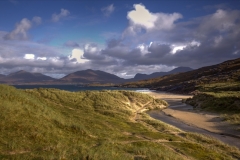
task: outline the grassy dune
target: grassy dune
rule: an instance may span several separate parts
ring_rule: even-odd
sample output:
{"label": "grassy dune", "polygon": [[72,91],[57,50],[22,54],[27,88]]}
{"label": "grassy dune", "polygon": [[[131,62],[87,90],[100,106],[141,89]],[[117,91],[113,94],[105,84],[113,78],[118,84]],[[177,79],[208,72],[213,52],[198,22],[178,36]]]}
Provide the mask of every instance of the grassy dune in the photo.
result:
{"label": "grassy dune", "polygon": [[147,108],[151,109],[162,108],[168,104],[163,101],[154,99],[146,94],[124,91],[98,91],[70,92],[54,89],[46,89],[18,90],[13,87],[4,85],[0,85],[0,151],[0,159],[85,159],[131,159],[185,159],[240,159],[240,152],[237,148],[231,147],[211,138],[196,134],[184,132],[159,121],[152,119],[145,113],[141,113],[142,109]]}
{"label": "grassy dune", "polygon": [[[200,93],[196,95],[192,98],[185,101],[189,104],[201,109],[205,110],[210,111],[221,113],[224,118],[233,124],[240,125],[240,83],[238,82],[234,82],[230,83],[222,83],[206,84],[198,86]],[[240,128],[238,125],[238,129],[240,129]]]}

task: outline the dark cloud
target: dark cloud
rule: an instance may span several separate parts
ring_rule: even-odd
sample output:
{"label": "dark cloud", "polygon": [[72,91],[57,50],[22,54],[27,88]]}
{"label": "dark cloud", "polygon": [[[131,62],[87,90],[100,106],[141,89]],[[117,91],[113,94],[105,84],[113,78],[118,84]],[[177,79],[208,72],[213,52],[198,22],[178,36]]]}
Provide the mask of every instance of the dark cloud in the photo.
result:
{"label": "dark cloud", "polygon": [[120,39],[111,39],[109,40],[108,40],[107,44],[107,48],[112,48],[118,46],[123,46],[122,42],[121,44],[122,40]]}
{"label": "dark cloud", "polygon": [[171,52],[171,48],[170,45],[164,44],[158,44],[154,42],[153,42],[149,48],[148,46],[148,49],[149,53],[144,56],[147,58],[157,58],[162,57]]}
{"label": "dark cloud", "polygon": [[[137,37],[133,35],[133,38],[138,39],[138,44],[144,43],[143,39],[151,39],[151,37],[155,40],[150,47],[145,45],[147,52],[143,54],[139,48],[131,48],[131,46],[119,45],[124,42],[124,38],[121,42],[114,40],[109,42],[107,48],[103,50],[102,54],[123,60],[123,64],[128,65],[154,65],[163,64],[169,66],[187,66],[195,68],[218,63],[226,60],[240,57],[239,53],[240,49],[240,12],[235,10],[217,10],[215,13],[204,17],[197,18],[187,22],[177,23],[174,30],[163,32],[146,33]],[[178,50],[175,54],[172,53],[173,47],[182,46],[182,49]]]}
{"label": "dark cloud", "polygon": [[90,44],[86,44],[84,47],[84,56],[83,54],[84,58],[91,60],[100,61],[106,60],[105,59],[107,58],[103,55],[101,55],[100,49],[99,49],[97,44],[92,43]]}
{"label": "dark cloud", "polygon": [[193,19],[187,22],[182,22],[175,24],[175,28],[170,31],[161,31],[143,32],[137,36],[136,35],[132,36],[132,35],[118,39],[114,39],[108,40],[104,49],[98,49],[98,45],[94,44],[88,45],[87,49],[84,50],[84,57],[90,60],[91,67],[100,69],[114,73],[124,74],[125,76],[129,75],[133,75],[139,72],[142,73],[147,73],[156,71],[160,71],[163,66],[165,70],[171,69],[175,66],[186,66],[194,68],[216,64],[227,60],[240,57],[240,12],[232,10],[218,10],[214,13],[206,16]]}

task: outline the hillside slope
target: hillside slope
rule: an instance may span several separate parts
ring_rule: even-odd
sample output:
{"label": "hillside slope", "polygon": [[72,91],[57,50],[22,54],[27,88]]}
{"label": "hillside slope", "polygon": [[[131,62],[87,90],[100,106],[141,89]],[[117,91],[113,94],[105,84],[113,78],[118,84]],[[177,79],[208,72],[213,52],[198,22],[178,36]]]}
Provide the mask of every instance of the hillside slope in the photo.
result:
{"label": "hillside slope", "polygon": [[193,97],[186,100],[185,102],[193,106],[195,109],[200,110],[208,111],[216,113],[220,113],[222,118],[233,124],[236,124],[231,128],[233,128],[240,131],[240,82],[224,82],[226,83],[221,83],[203,84],[198,87],[198,90]]}
{"label": "hillside slope", "polygon": [[151,118],[146,113],[139,113],[142,108],[162,108],[166,103],[160,100],[156,100],[149,96],[141,93],[122,91],[102,91],[70,92],[53,89],[18,90],[13,87],[0,85],[0,120],[0,159],[96,159],[100,160],[115,159],[213,159],[240,159],[240,151],[236,148],[225,145],[213,139],[196,134],[190,133],[186,133]]}
{"label": "hillside slope", "polygon": [[147,80],[130,83],[126,83],[120,86],[129,87],[145,87],[163,91],[168,91],[180,93],[189,93],[197,89],[199,85],[223,82],[233,82],[240,81],[240,58],[236,59],[227,61],[216,65],[200,68],[192,71],[176,74],[174,74],[158,78]]}

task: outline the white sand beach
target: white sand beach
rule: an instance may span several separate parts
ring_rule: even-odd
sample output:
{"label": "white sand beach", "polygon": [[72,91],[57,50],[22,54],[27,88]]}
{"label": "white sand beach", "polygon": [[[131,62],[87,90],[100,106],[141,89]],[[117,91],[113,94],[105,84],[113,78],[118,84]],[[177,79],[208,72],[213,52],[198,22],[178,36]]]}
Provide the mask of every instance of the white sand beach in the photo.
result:
{"label": "white sand beach", "polygon": [[161,111],[163,112],[167,115],[171,116],[185,123],[186,124],[200,128],[211,132],[225,135],[229,135],[236,136],[240,138],[240,131],[235,129],[234,130],[234,126],[225,121],[223,121],[223,117],[222,119],[219,114],[206,112],[197,110],[195,110],[190,106],[183,103],[182,104],[182,99],[188,98],[192,96],[190,95],[181,95],[163,92],[144,92],[156,98],[159,98],[167,101],[170,105],[169,107]]}

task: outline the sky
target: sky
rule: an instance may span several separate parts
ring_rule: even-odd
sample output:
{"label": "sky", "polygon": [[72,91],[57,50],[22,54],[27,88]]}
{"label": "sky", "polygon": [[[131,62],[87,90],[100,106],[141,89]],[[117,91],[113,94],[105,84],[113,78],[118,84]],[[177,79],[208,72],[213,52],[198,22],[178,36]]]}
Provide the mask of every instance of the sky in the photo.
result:
{"label": "sky", "polygon": [[149,74],[155,72],[169,71],[177,67],[183,66],[195,69],[205,66],[213,65],[228,60],[240,57],[240,0],[203,0],[199,1],[187,0],[110,0],[100,0],[102,1],[91,0],[0,0],[0,74],[9,74],[21,70],[42,73],[56,78],[60,78],[68,74],[76,71],[88,69],[99,70],[114,74],[123,78],[132,78],[138,73],[142,73]]}

